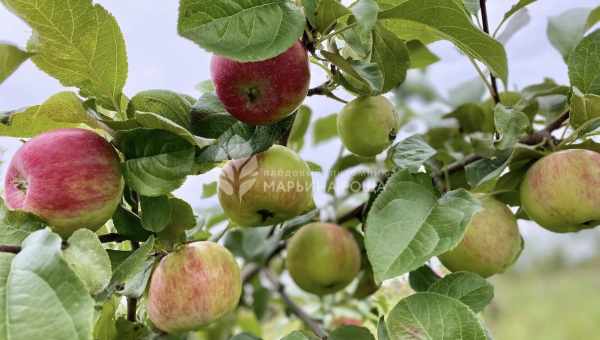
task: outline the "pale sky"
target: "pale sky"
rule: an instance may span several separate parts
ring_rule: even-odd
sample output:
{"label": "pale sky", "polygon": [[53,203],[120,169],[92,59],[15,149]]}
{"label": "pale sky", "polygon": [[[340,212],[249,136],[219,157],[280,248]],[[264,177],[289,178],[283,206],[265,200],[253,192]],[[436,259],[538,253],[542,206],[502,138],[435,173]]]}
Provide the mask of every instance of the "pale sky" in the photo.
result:
{"label": "pale sky", "polygon": [[[169,89],[197,96],[194,85],[209,78],[209,54],[190,41],[178,36],[176,30],[178,1],[142,0],[96,0],[116,17],[126,40],[129,63],[129,75],[125,91],[131,98],[136,92],[147,89]],[[509,59],[509,88],[520,87],[542,81],[544,77],[550,77],[561,83],[568,84],[567,69],[558,52],[551,47],[545,33],[548,17],[557,15],[567,9],[578,7],[591,7],[599,5],[599,1],[587,0],[540,0],[528,7],[532,19],[529,25],[515,35],[506,46]],[[53,94],[64,89],[57,81],[40,71],[29,60],[0,86],[0,111],[38,104]],[[470,63],[449,43],[442,42],[432,45],[432,49],[443,59],[428,70],[428,77],[442,93],[464,81],[474,78],[476,74]],[[520,223],[528,245],[536,245],[535,240],[544,240],[545,244],[577,245],[579,257],[593,253],[593,245],[589,240],[600,235],[597,230],[570,235],[557,235],[546,232],[530,223]],[[6,41],[24,46],[31,33],[29,27],[0,5],[0,41]],[[339,142],[335,141],[313,148],[308,141],[302,155],[305,159],[318,162],[328,169],[338,152]],[[215,177],[213,173],[206,176],[198,176],[190,179],[176,194],[196,206],[207,204],[200,199],[202,184],[211,181]],[[338,111],[341,106],[336,102],[320,97],[308,98],[306,103],[313,108],[315,116],[324,116]],[[496,26],[504,12],[518,1],[490,0],[489,7],[492,29]],[[0,147],[7,150],[2,158],[5,164],[20,143],[16,139],[0,138]],[[316,86],[323,81],[323,75],[315,69],[312,78],[312,85]],[[525,254],[547,249],[536,247],[528,247]],[[325,181],[324,176],[315,175],[316,186]],[[321,194],[316,197],[321,205],[326,197]],[[5,169],[0,164],[0,173]]]}

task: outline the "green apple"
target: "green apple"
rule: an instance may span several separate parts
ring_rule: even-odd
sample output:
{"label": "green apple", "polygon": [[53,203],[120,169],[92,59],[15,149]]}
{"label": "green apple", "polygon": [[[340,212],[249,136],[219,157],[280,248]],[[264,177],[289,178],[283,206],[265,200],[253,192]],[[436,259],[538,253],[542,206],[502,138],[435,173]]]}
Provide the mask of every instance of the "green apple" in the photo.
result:
{"label": "green apple", "polygon": [[320,223],[312,223],[302,227],[290,240],[287,249],[287,268],[291,276],[298,286],[308,292],[320,295],[331,294],[344,288],[356,278],[361,266],[361,253],[358,245],[351,232],[344,228],[334,224]]}
{"label": "green apple", "polygon": [[578,149],[572,149],[553,153],[537,161],[528,171],[520,187],[521,205],[527,215],[541,226],[555,232],[574,232],[584,229],[593,227],[600,223],[600,154],[593,151]]}
{"label": "green apple", "polygon": [[384,96],[376,96],[374,97],[360,97],[347,104],[339,114],[337,122],[338,132],[344,146],[353,153],[360,156],[369,157],[377,155],[391,145],[395,138],[399,127],[399,120],[392,104]]}
{"label": "green apple", "polygon": [[248,158],[229,161],[224,167],[219,179],[218,189],[218,197],[222,208],[229,219],[240,226],[260,226],[277,224],[311,210],[314,206],[312,191],[312,181],[310,168],[296,153],[284,146],[274,145],[268,150]]}
{"label": "green apple", "polygon": [[488,277],[503,272],[517,260],[523,248],[523,241],[518,228],[516,218],[506,205],[490,197],[478,196],[482,205],[482,209],[474,215],[466,230],[463,240],[453,249],[446,253],[438,256],[443,265],[451,271],[468,271],[476,273],[484,277]]}
{"label": "green apple", "polygon": [[148,289],[147,304],[148,315],[154,326],[167,333],[179,333],[194,330],[213,322],[231,312],[237,307],[241,294],[242,284],[240,269],[232,254],[225,248],[213,242],[197,242],[187,244],[166,256],[161,261],[152,274]]}

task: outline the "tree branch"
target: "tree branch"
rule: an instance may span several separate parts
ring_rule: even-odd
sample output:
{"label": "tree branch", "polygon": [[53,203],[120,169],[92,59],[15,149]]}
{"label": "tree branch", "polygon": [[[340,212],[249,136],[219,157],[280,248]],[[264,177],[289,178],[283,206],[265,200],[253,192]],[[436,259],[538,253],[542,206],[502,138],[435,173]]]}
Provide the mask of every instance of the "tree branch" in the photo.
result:
{"label": "tree branch", "polygon": [[327,340],[327,335],[321,326],[320,323],[313,319],[300,307],[288,296],[285,290],[284,286],[273,273],[268,270],[264,270],[263,272],[268,281],[270,281],[273,286],[273,289],[277,291],[281,297],[283,301],[291,312],[295,315],[316,335],[323,340]]}
{"label": "tree branch", "polygon": [[0,245],[0,252],[17,254],[23,249],[20,246],[6,245]]}
{"label": "tree branch", "polygon": [[99,238],[102,243],[118,242],[122,242],[129,241],[129,239],[122,235],[115,233],[110,233],[108,234],[100,235]]}
{"label": "tree branch", "polygon": [[[486,0],[480,0],[480,5],[482,17],[483,25],[483,29],[486,34],[490,34],[488,18],[486,3]],[[497,83],[497,80],[490,69],[490,77],[492,89],[493,90],[491,94],[496,105],[501,102],[500,100]]]}

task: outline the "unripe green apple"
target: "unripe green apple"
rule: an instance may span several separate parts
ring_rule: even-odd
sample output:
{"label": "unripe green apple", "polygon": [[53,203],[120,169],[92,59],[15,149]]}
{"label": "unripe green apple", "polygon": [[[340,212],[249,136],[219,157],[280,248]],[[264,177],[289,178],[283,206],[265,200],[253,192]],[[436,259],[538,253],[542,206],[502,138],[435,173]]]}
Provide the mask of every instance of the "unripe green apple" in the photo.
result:
{"label": "unripe green apple", "polygon": [[593,227],[600,223],[600,154],[593,151],[578,149],[572,149],[553,153],[537,161],[528,171],[520,187],[521,206],[530,218],[546,229],[556,232],[574,232],[584,229]]}
{"label": "unripe green apple", "polygon": [[399,128],[399,120],[392,104],[384,96],[377,96],[373,97],[360,97],[354,100],[345,106],[338,116],[337,126],[339,135],[344,145],[348,150],[357,155],[367,157],[375,156],[390,146],[394,139]]}
{"label": "unripe green apple", "polygon": [[232,254],[225,248],[215,243],[206,241],[187,244],[163,258],[152,274],[148,290],[147,303],[148,316],[154,325],[161,330],[170,333],[177,333],[195,330],[212,322],[231,312],[237,307],[240,297],[242,287],[240,269]]}
{"label": "unripe green apple", "polygon": [[290,240],[287,249],[287,268],[291,276],[298,286],[308,292],[320,295],[331,294],[344,288],[356,278],[361,266],[361,255],[359,247],[351,232],[344,228],[334,224],[320,223],[312,223],[302,227]]}
{"label": "unripe green apple", "polygon": [[274,145],[268,150],[248,158],[229,161],[224,167],[219,179],[218,199],[227,217],[232,221],[241,226],[260,226],[277,224],[306,212],[313,208],[311,169],[295,152],[284,146]]}
{"label": "unripe green apple", "polygon": [[463,240],[453,249],[446,253],[439,256],[440,260],[445,267],[452,271],[468,271],[476,273],[485,278],[503,272],[517,260],[523,248],[523,241],[519,231],[515,216],[506,205],[490,197],[479,196],[483,208],[474,215],[466,230]]}
{"label": "unripe green apple", "polygon": [[23,145],[12,158],[5,177],[5,191],[6,203],[9,209],[28,212],[36,215],[49,224],[52,230],[64,237],[68,237],[77,229],[86,228],[96,231],[110,219],[121,200],[124,184],[121,173],[119,156],[109,142],[99,135],[89,130],[72,128],[74,129],[59,129],[36,136]]}

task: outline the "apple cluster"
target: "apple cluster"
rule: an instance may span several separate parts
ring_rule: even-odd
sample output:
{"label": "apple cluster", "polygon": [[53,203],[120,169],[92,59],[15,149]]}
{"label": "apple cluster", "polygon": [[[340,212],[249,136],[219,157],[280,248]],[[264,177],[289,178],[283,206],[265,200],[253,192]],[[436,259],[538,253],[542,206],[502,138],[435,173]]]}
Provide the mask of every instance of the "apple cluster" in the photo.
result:
{"label": "apple cluster", "polygon": [[[25,143],[14,156],[6,174],[4,189],[7,208],[37,215],[62,237],[67,237],[81,227],[96,231],[110,219],[122,200],[124,185],[119,154],[105,138],[90,130],[73,128],[55,130],[38,136]],[[225,248],[215,242],[194,242],[176,247],[174,251],[162,258],[152,273],[147,294],[148,315],[154,326],[165,332],[176,333],[197,329],[218,319],[235,309],[242,292],[240,269],[233,255]],[[311,170],[298,154],[284,146],[276,145],[263,152],[247,158],[231,160],[225,164],[219,178],[218,200],[229,220],[240,227],[253,227],[278,224],[314,209]],[[280,55],[264,61],[240,62],[220,56],[212,57],[211,72],[217,95],[228,112],[238,120],[251,125],[273,124],[292,114],[304,100],[309,89],[310,75],[308,53],[301,43],[297,43]],[[573,232],[596,226],[600,220],[600,154],[586,150],[568,150],[555,152],[539,160],[528,170],[520,189],[522,210],[541,226],[555,232]],[[331,294],[344,289],[357,277],[363,260],[359,243],[349,229],[335,224],[316,222],[303,226],[289,239],[287,249],[287,268],[291,277],[301,289],[317,295]],[[482,208],[473,217],[462,240],[457,247],[438,257],[450,271],[471,271],[486,277],[502,272],[517,260],[524,246],[514,214],[505,204],[489,196],[478,195]],[[348,103],[338,115],[337,128],[342,142],[348,150],[359,156],[374,157],[392,145],[399,127],[399,120],[392,104],[383,96],[358,97]]]}

